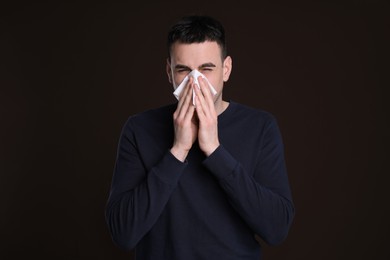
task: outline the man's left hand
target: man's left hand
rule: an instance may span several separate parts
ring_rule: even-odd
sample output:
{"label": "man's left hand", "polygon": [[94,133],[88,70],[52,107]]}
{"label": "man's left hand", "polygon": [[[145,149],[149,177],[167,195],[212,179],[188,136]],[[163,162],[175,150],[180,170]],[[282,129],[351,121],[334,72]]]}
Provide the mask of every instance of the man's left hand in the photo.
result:
{"label": "man's left hand", "polygon": [[217,149],[220,144],[218,136],[218,116],[216,111],[212,94],[207,82],[200,76],[198,79],[200,90],[194,83],[193,86],[196,96],[196,112],[199,120],[198,139],[200,149],[208,156]]}

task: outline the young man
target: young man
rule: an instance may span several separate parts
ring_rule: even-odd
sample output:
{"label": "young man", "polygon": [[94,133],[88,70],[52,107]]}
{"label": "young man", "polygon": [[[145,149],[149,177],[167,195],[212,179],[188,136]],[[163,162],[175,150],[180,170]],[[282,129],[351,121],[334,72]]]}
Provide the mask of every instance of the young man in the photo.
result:
{"label": "young man", "polygon": [[[107,223],[114,242],[124,249],[136,249],[136,259],[177,259],[188,260],[211,259],[258,260],[261,256],[261,248],[254,235],[273,245],[280,244],[286,237],[294,216],[294,209],[285,166],[283,144],[276,121],[271,114],[233,102],[227,102],[222,99],[223,85],[229,78],[232,68],[232,59],[226,53],[224,29],[218,21],[208,16],[191,16],[183,18],[171,28],[168,37],[167,75],[175,89],[182,83],[184,87],[177,103],[144,112],[130,117],[122,130],[106,214]],[[186,77],[194,70],[200,72],[199,77]]]}

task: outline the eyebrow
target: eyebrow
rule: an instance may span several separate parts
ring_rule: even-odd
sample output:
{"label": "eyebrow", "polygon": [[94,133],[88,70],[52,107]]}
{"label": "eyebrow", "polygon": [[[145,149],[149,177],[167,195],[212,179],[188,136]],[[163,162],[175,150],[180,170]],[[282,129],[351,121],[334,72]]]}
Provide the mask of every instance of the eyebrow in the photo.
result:
{"label": "eyebrow", "polygon": [[[216,67],[216,65],[210,62],[206,63],[205,63],[201,65],[198,67],[199,69],[209,67]],[[185,65],[179,64],[178,63],[175,67],[175,69],[183,69],[192,70],[191,68]]]}
{"label": "eyebrow", "polygon": [[177,64],[175,67],[175,69],[186,69],[190,70],[192,69],[187,66],[181,64]]}
{"label": "eyebrow", "polygon": [[216,65],[210,62],[209,63],[205,63],[200,66],[199,67],[199,68],[212,67],[216,67]]}

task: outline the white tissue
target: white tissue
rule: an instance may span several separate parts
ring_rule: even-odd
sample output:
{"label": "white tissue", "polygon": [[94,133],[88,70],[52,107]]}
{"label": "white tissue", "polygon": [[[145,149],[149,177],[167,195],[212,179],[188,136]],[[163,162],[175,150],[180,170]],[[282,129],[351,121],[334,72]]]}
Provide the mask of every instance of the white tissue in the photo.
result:
{"label": "white tissue", "polygon": [[[193,70],[189,73],[175,90],[173,93],[175,97],[179,100],[180,94],[183,90],[187,84],[188,81],[191,76],[194,78],[194,83],[200,88],[199,86],[198,77],[201,76],[204,78],[209,85],[211,92],[214,96],[218,93],[217,92],[208,80],[202,73],[195,69],[196,70]],[[195,107],[195,100],[196,94],[195,96],[195,91],[193,91],[193,104]]]}

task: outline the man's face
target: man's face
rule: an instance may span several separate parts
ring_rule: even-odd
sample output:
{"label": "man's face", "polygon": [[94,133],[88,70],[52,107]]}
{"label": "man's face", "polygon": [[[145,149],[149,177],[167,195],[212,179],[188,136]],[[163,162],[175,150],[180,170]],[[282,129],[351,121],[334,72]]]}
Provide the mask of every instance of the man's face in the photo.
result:
{"label": "man's face", "polygon": [[185,44],[177,42],[172,45],[171,50],[171,60],[167,62],[167,71],[169,80],[173,85],[175,89],[192,70],[196,69],[206,76],[217,92],[216,99],[221,98],[221,94],[223,87],[223,82],[228,80],[231,69],[231,59],[229,56],[222,62],[221,54],[221,50],[218,44],[215,42],[205,41],[207,42],[199,43]]}

